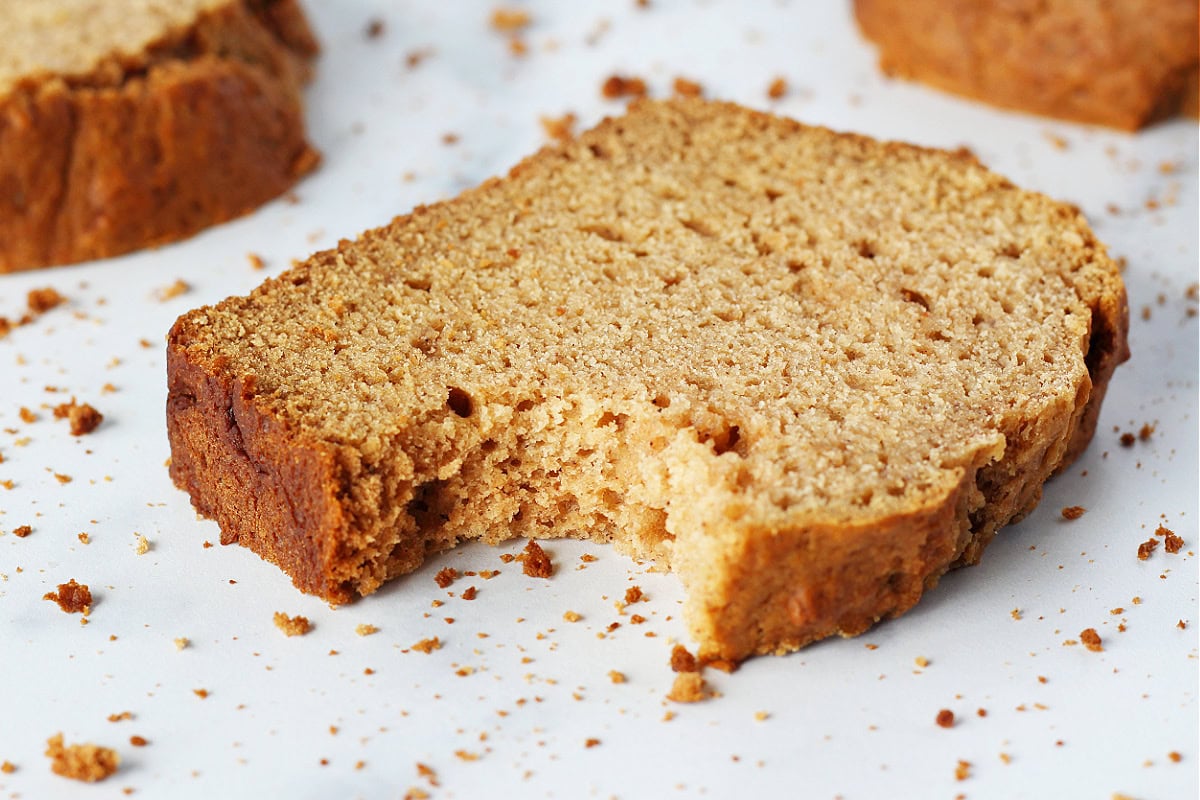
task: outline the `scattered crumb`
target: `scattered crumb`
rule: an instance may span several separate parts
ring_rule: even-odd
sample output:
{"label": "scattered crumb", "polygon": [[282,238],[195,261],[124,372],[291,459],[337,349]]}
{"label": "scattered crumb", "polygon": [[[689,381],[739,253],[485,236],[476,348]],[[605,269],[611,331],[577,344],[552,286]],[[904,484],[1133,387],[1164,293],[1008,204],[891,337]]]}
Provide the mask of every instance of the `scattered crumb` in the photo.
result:
{"label": "scattered crumb", "polygon": [[193,692],[198,698],[203,699],[207,699],[210,693],[207,689],[203,688],[195,689],[194,688]]}
{"label": "scattered crumb", "polygon": [[1178,763],[1183,759],[1180,753],[1176,751],[1170,751],[1168,755],[1169,760],[1175,763]]}
{"label": "scattered crumb", "polygon": [[440,588],[448,588],[459,576],[459,572],[455,569],[451,567],[445,567],[435,575],[435,581]]}
{"label": "scattered crumb", "polygon": [[1061,509],[1061,514],[1064,519],[1069,520],[1074,520],[1079,518],[1087,511],[1083,506],[1069,506]]}
{"label": "scattered crumb", "polygon": [[755,720],[761,722],[766,720],[770,717],[769,712],[760,710],[755,712],[754,716]]}
{"label": "scattered crumb", "polygon": [[1169,529],[1159,524],[1155,532],[1155,536],[1164,536],[1164,548],[1167,553],[1174,554],[1179,553],[1184,544],[1184,540]]}
{"label": "scattered crumb", "polygon": [[671,670],[677,673],[694,673],[700,671],[695,657],[683,645],[677,644],[672,649],[670,660]]}
{"label": "scattered crumb", "polygon": [[21,420],[27,424],[31,424],[37,421],[38,417],[36,414],[26,407],[22,406],[19,410],[18,415]]}
{"label": "scattered crumb", "polygon": [[180,296],[190,291],[191,287],[188,283],[178,278],[174,283],[156,291],[156,297],[162,303]]}
{"label": "scattered crumb", "polygon": [[467,762],[477,761],[479,759],[479,755],[462,749],[454,751],[455,756],[461,760]]}
{"label": "scattered crumb", "polygon": [[59,473],[53,473],[56,480],[61,484],[65,484],[69,483],[73,480],[71,476],[65,474]]}
{"label": "scattered crumb", "polygon": [[477,598],[477,588],[474,586],[470,586],[462,592],[461,599],[469,602]]}
{"label": "scattered crumb", "polygon": [[117,771],[120,761],[119,755],[112,749],[91,744],[69,745],[64,747],[62,734],[58,733],[48,739],[45,753],[51,760],[51,769],[54,773],[64,777],[85,782],[97,782],[107,778]]}
{"label": "scattered crumb", "polygon": [[572,623],[580,621],[582,619],[582,615],[572,610],[567,610],[569,611],[564,612],[563,617],[564,620]]}
{"label": "scattered crumb", "polygon": [[1147,441],[1151,439],[1156,429],[1155,425],[1146,422],[1140,429],[1138,433],[1138,438],[1142,441]]}
{"label": "scattered crumb", "polygon": [[967,780],[970,777],[971,763],[960,758],[957,762],[955,770],[955,779],[959,781]]}
{"label": "scattered crumb", "polygon": [[611,670],[608,674],[612,683],[617,684],[625,683],[627,679],[625,674],[616,670]]}
{"label": "scattered crumb", "polygon": [[673,90],[676,95],[682,97],[694,98],[703,96],[703,88],[701,84],[683,77],[676,77],[673,81]]}
{"label": "scattered crumb", "polygon": [[671,689],[667,696],[669,700],[679,703],[692,703],[702,701],[712,696],[707,684],[698,672],[680,672],[676,676]]}
{"label": "scattered crumb", "polygon": [[383,20],[378,18],[371,18],[368,23],[365,30],[366,39],[373,40],[380,38],[385,33],[385,24]]}
{"label": "scattered crumb", "polygon": [[635,585],[628,588],[627,589],[624,596],[624,603],[627,605],[639,602],[644,599],[644,594],[640,586]]}
{"label": "scattered crumb", "polygon": [[438,637],[423,639],[410,646],[412,650],[428,654],[440,649],[442,645]]}
{"label": "scattered crumb", "polygon": [[151,545],[148,539],[143,535],[137,533],[137,542],[135,552],[139,555],[143,555],[151,550]]}
{"label": "scattered crumb", "polygon": [[774,100],[782,99],[788,92],[788,84],[785,78],[781,76],[777,76],[769,84],[767,90],[767,95],[769,99]]}
{"label": "scattered crumb", "polygon": [[942,709],[937,713],[935,721],[937,725],[943,728],[950,728],[954,726],[955,722],[955,715],[950,709]]}
{"label": "scattered crumb", "polygon": [[87,403],[78,404],[73,397],[70,402],[58,405],[53,410],[54,419],[68,419],[70,427],[70,433],[75,436],[85,435],[96,429],[103,420],[103,415]]}
{"label": "scattered crumb", "polygon": [[1151,538],[1138,545],[1137,556],[1139,560],[1147,560],[1158,545],[1158,540]]}
{"label": "scattered crumb", "polygon": [[601,743],[599,739],[593,737],[585,740],[585,748],[589,749],[599,745]]}
{"label": "scattered crumb", "polygon": [[20,525],[11,532],[18,538],[24,538],[32,534],[32,528],[28,525]]}
{"label": "scattered crumb", "polygon": [[1184,631],[1187,627],[1187,622],[1181,619],[1176,623],[1176,627]]}
{"label": "scattered crumb", "polygon": [[645,81],[638,77],[626,77],[614,74],[607,78],[601,86],[601,95],[606,99],[618,99],[624,97],[644,97],[647,93],[647,87]]}
{"label": "scattered crumb", "polygon": [[356,626],[355,631],[358,636],[367,636],[372,635],[378,632],[379,628],[372,624],[363,623]]}
{"label": "scattered crumb", "polygon": [[574,136],[574,127],[577,121],[576,115],[569,112],[559,117],[540,117],[540,122],[546,136],[551,139],[559,141],[571,141]]}
{"label": "scattered crumb", "polygon": [[64,613],[81,613],[85,616],[89,616],[93,599],[88,585],[78,583],[72,578],[67,583],[59,584],[56,591],[47,593],[42,598],[55,602]]}
{"label": "scattered crumb", "polygon": [[1101,638],[1094,628],[1087,628],[1080,633],[1080,640],[1090,652],[1099,652],[1103,651],[1102,642]]}
{"label": "scattered crumb", "polygon": [[13,774],[16,770],[16,766],[9,761],[5,760],[0,765],[0,773],[9,774]]}
{"label": "scattered crumb", "polygon": [[122,721],[131,720],[133,717],[132,712],[127,710],[122,712],[108,715],[107,721],[114,723]]}
{"label": "scattered crumb", "polygon": [[189,646],[190,640],[186,637],[178,637],[173,640],[175,648],[181,651]]}
{"label": "scattered crumb", "polygon": [[922,668],[928,667],[931,662],[927,658],[923,656],[918,656],[914,661],[917,667]]}
{"label": "scattered crumb", "polygon": [[1022,619],[1022,614],[1021,609],[1015,608],[1010,611],[1010,615],[1013,619],[1018,621]]}
{"label": "scattered crumb", "polygon": [[250,251],[247,255],[247,260],[252,269],[257,270],[261,270],[265,268],[266,264],[265,260],[258,254]]}
{"label": "scattered crumb", "polygon": [[1121,434],[1119,440],[1122,447],[1131,447],[1135,443],[1136,439],[1134,434],[1128,432]]}
{"label": "scattered crumb", "polygon": [[522,562],[524,574],[531,577],[550,578],[554,570],[554,566],[549,557],[536,541],[529,540],[522,553],[516,559]]}
{"label": "scattered crumb", "polygon": [[86,545],[90,544],[90,534],[87,532],[81,532],[77,534],[77,538],[82,544]]}
{"label": "scattered crumb", "polygon": [[296,636],[301,636],[309,633],[312,628],[310,621],[306,617],[298,615],[291,617],[282,612],[275,612],[273,617],[274,625],[289,637]]}
{"label": "scattered crumb", "polygon": [[137,747],[144,747],[149,744],[148,740],[143,737],[139,735],[132,735],[129,740],[131,745]]}
{"label": "scattered crumb", "polygon": [[506,33],[513,33],[518,32],[529,26],[532,21],[531,15],[526,11],[516,8],[500,7],[493,10],[490,19],[490,25],[495,30]]}
{"label": "scattered crumb", "polygon": [[36,314],[44,313],[66,302],[66,298],[55,289],[51,287],[30,290],[27,295],[27,305],[30,311]]}

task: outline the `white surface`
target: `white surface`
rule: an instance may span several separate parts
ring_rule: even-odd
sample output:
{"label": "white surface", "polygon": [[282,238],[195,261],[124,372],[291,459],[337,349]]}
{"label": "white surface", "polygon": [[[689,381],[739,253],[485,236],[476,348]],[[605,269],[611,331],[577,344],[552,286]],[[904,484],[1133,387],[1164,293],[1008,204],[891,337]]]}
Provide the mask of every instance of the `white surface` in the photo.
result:
{"label": "white surface", "polygon": [[[1195,797],[1198,791],[1197,659],[1197,319],[1184,290],[1197,279],[1197,126],[1180,120],[1134,136],[1009,114],[881,78],[841,3],[671,2],[531,2],[530,54],[517,59],[488,24],[491,2],[309,2],[325,50],[308,100],[313,138],[326,157],[322,169],[298,188],[299,204],[280,202],[179,245],[97,264],[0,277],[0,315],[19,316],[28,289],[54,285],[71,301],[0,341],[0,476],[16,485],[0,494],[0,751],[18,770],[0,776],[0,798],[134,797],[398,797],[417,786],[437,797],[727,797],[900,798]],[[683,637],[678,584],[602,548],[563,542],[550,547],[559,571],[549,582],[528,578],[487,546],[466,547],[354,605],[336,610],[296,592],[282,574],[242,548],[202,547],[219,536],[167,479],[163,336],[185,309],[244,291],[314,250],[503,171],[544,141],[537,117],[575,111],[586,125],[621,107],[598,97],[601,80],[617,70],[645,76],[660,97],[676,74],[699,80],[710,94],[834,127],[946,147],[965,144],[1014,182],[1080,204],[1114,254],[1127,257],[1134,359],[1117,371],[1095,442],[1075,467],[1049,485],[1042,506],[1024,522],[1002,532],[978,567],[951,574],[911,613],[853,640],[828,641],[787,657],[754,659],[735,674],[707,673],[723,697],[691,707],[666,704],[671,637]],[[124,763],[115,777],[91,788],[52,775],[41,750],[54,732],[118,748]],[[98,599],[87,627],[40,598],[68,577],[90,584]],[[73,395],[100,408],[107,420],[94,434],[75,440],[47,409]],[[448,597],[432,576],[443,566],[502,571],[495,579],[463,578],[448,591],[479,587],[477,601]],[[1185,552],[1137,561],[1136,549],[1161,522],[1186,539]],[[637,627],[612,607],[635,582],[650,596]],[[271,623],[276,610],[313,619],[310,635],[286,639]],[[1090,626],[1103,636],[1104,653],[1062,644]],[[786,100],[769,104],[765,87],[778,74],[792,85]],[[1151,440],[1121,448],[1117,435],[1155,424]],[[180,278],[191,292],[162,303],[153,294]],[[404,649],[435,634],[445,646],[429,656]],[[375,15],[387,22],[383,37],[368,42],[363,31]],[[405,54],[427,48],[432,52],[415,70],[405,67]],[[960,719],[949,731],[933,724],[942,707]],[[1074,523],[1058,515],[1069,504],[1088,508]],[[417,775],[417,761],[435,769],[439,786]],[[954,780],[958,759],[972,762],[970,779]],[[21,405],[38,411],[40,422],[20,422]],[[139,532],[153,543],[145,556],[134,552]],[[354,634],[360,622],[381,628],[373,637]],[[250,251],[266,259],[266,271],[250,269]],[[8,533],[22,523],[35,527],[28,539]],[[109,723],[107,715],[129,710],[133,720]],[[600,559],[579,570],[584,551]]]}

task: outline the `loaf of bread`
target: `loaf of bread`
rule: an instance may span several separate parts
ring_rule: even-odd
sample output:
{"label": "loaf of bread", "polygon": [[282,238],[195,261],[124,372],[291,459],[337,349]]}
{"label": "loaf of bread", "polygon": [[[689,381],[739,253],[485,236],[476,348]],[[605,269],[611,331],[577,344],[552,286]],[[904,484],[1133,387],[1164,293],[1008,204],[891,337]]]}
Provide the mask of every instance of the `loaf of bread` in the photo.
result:
{"label": "loaf of bread", "polygon": [[176,240],[249,211],[284,191],[319,161],[305,139],[300,90],[317,46],[296,0],[43,0],[6,3],[0,15],[0,273],[107,257]]}
{"label": "loaf of bread", "polygon": [[172,475],[200,512],[220,522],[223,543],[240,542],[284,569],[300,589],[338,603],[366,594],[462,540],[573,536],[607,543],[676,571],[687,593],[686,617],[704,656],[729,659],[787,651],[834,633],[852,635],[907,609],[951,566],[974,562],[999,528],[1035,508],[1047,478],[1087,446],[1113,367],[1126,358],[1127,306],[1120,274],[1076,208],[1016,188],[970,156],[841,134],[721,103],[681,99],[638,103],[575,140],[542,150],[500,178],[321,253],[252,292],[181,316],[169,334],[167,415]]}
{"label": "loaf of bread", "polygon": [[1037,114],[1131,130],[1182,112],[1196,116],[1198,103],[1197,67],[1200,60],[1200,24],[1197,0],[1051,0],[853,0],[861,31],[878,45],[881,66],[887,72],[996,105]]}

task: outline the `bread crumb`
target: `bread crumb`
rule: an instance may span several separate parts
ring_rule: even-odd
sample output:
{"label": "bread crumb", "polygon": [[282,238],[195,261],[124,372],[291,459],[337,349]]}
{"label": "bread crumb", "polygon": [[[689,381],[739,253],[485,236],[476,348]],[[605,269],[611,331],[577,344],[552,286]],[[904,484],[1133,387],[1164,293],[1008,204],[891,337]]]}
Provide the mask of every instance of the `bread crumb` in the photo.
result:
{"label": "bread crumb", "polygon": [[785,78],[781,76],[776,76],[769,84],[767,90],[767,97],[772,100],[778,100],[783,98],[788,92],[788,84]]}
{"label": "bread crumb", "polygon": [[438,637],[431,637],[419,641],[412,645],[410,649],[427,654],[440,649],[442,645]]}
{"label": "bread crumb", "polygon": [[365,31],[365,35],[368,40],[374,40],[380,38],[385,31],[385,24],[383,20],[379,18],[373,18],[368,21]]}
{"label": "bread crumb", "polygon": [[200,699],[207,699],[210,694],[208,690],[204,688],[199,688],[197,689],[193,689],[193,693]]}
{"label": "bread crumb", "polygon": [[459,572],[455,569],[451,567],[445,567],[435,575],[435,581],[440,588],[448,588],[459,576]]}
{"label": "bread crumb", "polygon": [[638,77],[629,77],[613,74],[604,81],[601,88],[601,95],[606,99],[618,99],[624,97],[645,97],[647,93],[647,87],[645,81]]}
{"label": "bread crumb", "polygon": [[599,739],[593,737],[585,740],[585,748],[589,749],[599,745],[601,743]]}
{"label": "bread crumb", "polygon": [[955,770],[955,779],[959,781],[967,780],[970,777],[971,763],[960,758],[957,762]]}
{"label": "bread crumb", "polygon": [[188,647],[191,641],[186,637],[178,637],[173,640],[175,648],[180,651]]}
{"label": "bread crumb", "polygon": [[122,721],[131,720],[133,716],[131,711],[125,711],[108,715],[107,721],[114,723]]}
{"label": "bread crumb", "polygon": [[608,674],[612,683],[617,684],[624,684],[627,680],[626,675],[620,671],[614,670],[610,670]]}
{"label": "bread crumb", "polygon": [[673,81],[673,91],[677,96],[693,98],[703,96],[703,88],[701,84],[683,77],[676,76]]}
{"label": "bread crumb", "polygon": [[572,610],[567,610],[569,611],[564,612],[563,617],[564,620],[572,623],[580,621],[582,619],[582,615]]}
{"label": "bread crumb", "polygon": [[1137,556],[1139,560],[1147,560],[1158,545],[1158,540],[1151,538],[1138,545]]}
{"label": "bread crumb", "polygon": [[290,618],[286,613],[276,611],[274,614],[273,619],[275,626],[289,637],[306,635],[313,628],[310,622],[306,617],[298,615]]}
{"label": "bread crumb", "polygon": [[77,538],[82,544],[86,545],[90,544],[90,534],[87,532],[81,532],[77,534]]}
{"label": "bread crumb", "polygon": [[755,712],[754,719],[759,722],[765,721],[770,717],[769,712],[760,710]]}
{"label": "bread crumb", "polygon": [[1178,763],[1183,759],[1180,753],[1176,751],[1172,751],[1168,753],[1168,759],[1175,763]]}
{"label": "bread crumb", "polygon": [[465,750],[461,749],[454,752],[455,756],[465,762],[471,762],[479,760],[479,755]]}
{"label": "bread crumb", "polygon": [[628,588],[627,589],[624,596],[624,601],[627,605],[639,602],[644,600],[644,594],[640,587],[640,586],[635,585]]}
{"label": "bread crumb", "polygon": [[1187,622],[1181,619],[1176,623],[1176,627],[1184,631],[1187,627]]}
{"label": "bread crumb", "polygon": [[24,538],[32,534],[32,528],[28,525],[20,525],[11,532],[18,538]]}
{"label": "bread crumb", "polygon": [[74,396],[69,403],[60,404],[53,409],[54,419],[68,418],[71,436],[81,436],[87,434],[95,430],[103,420],[104,416],[88,403],[78,404]]}
{"label": "bread crumb", "polygon": [[577,121],[576,115],[569,112],[559,117],[550,117],[544,116],[540,117],[540,122],[546,136],[551,139],[565,142],[574,139],[574,127]]}
{"label": "bread crumb", "polygon": [[522,563],[524,574],[531,577],[550,578],[555,568],[549,557],[536,541],[529,540],[522,553],[515,558]]}
{"label": "bread crumb", "polygon": [[918,656],[914,661],[917,667],[922,668],[928,667],[931,662],[924,656]]}
{"label": "bread crumb", "polygon": [[712,696],[706,682],[698,672],[680,672],[675,678],[671,689],[667,696],[669,700],[679,703],[692,703],[702,701]]}
{"label": "bread crumb", "polygon": [[139,735],[132,735],[129,740],[131,745],[137,747],[144,747],[149,744],[148,740],[143,737]]}
{"label": "bread crumb", "polygon": [[181,279],[176,279],[172,284],[156,291],[156,297],[162,303],[180,296],[190,291],[191,287],[189,284]]}
{"label": "bread crumb", "polygon": [[59,473],[53,473],[54,477],[59,483],[64,485],[69,483],[73,480],[71,476],[65,474]]}
{"label": "bread crumb", "polygon": [[62,734],[58,733],[48,739],[45,753],[51,760],[51,769],[55,774],[75,780],[86,782],[97,782],[107,778],[117,771],[120,761],[119,755],[112,749],[91,744],[69,745],[64,747]]}
{"label": "bread crumb", "polygon": [[356,626],[355,631],[358,636],[367,636],[372,635],[378,632],[379,628],[372,624],[363,623]]}
{"label": "bread crumb", "polygon": [[55,289],[51,287],[30,290],[27,295],[27,305],[30,311],[36,314],[42,314],[66,302],[66,298]]}
{"label": "bread crumb", "polygon": [[683,645],[678,644],[673,647],[670,659],[670,663],[672,671],[678,673],[697,673],[699,669],[696,659]]}
{"label": "bread crumb", "polygon": [[148,539],[143,535],[137,533],[137,542],[135,550],[136,554],[143,555],[151,550],[151,545]]}
{"label": "bread crumb", "polygon": [[0,763],[0,773],[9,774],[13,774],[16,770],[16,766],[12,763],[6,760]]}
{"label": "bread crumb", "polygon": [[32,424],[38,420],[38,416],[32,411],[26,407],[23,406],[19,408],[18,415],[22,421],[28,424]]}
{"label": "bread crumb", "polygon": [[1155,532],[1155,536],[1164,536],[1164,548],[1167,553],[1174,554],[1179,553],[1184,544],[1184,540],[1169,529],[1159,524]]}
{"label": "bread crumb", "polygon": [[44,594],[43,599],[55,602],[64,613],[81,613],[85,616],[89,616],[93,599],[88,585],[78,583],[72,578],[68,582],[57,585],[57,591]]}
{"label": "bread crumb", "polygon": [[247,255],[247,260],[251,268],[255,270],[261,270],[265,268],[266,263],[262,257],[258,254],[250,251]]}
{"label": "bread crumb", "polygon": [[532,18],[528,12],[521,9],[504,7],[500,7],[493,10],[490,19],[491,27],[495,30],[506,33],[513,33],[521,31],[531,24]]}
{"label": "bread crumb", "polygon": [[1101,638],[1094,628],[1087,628],[1080,633],[1080,640],[1090,652],[1099,652],[1103,651],[1102,642]]}
{"label": "bread crumb", "polygon": [[937,725],[943,728],[950,728],[954,726],[955,722],[955,715],[950,709],[942,709],[937,713],[935,721]]}
{"label": "bread crumb", "polygon": [[1069,506],[1061,509],[1061,514],[1064,519],[1069,520],[1075,520],[1081,517],[1087,510],[1081,506]]}
{"label": "bread crumb", "polygon": [[1126,432],[1122,434],[1119,439],[1121,446],[1126,447],[1131,447],[1135,443],[1136,439],[1134,434]]}

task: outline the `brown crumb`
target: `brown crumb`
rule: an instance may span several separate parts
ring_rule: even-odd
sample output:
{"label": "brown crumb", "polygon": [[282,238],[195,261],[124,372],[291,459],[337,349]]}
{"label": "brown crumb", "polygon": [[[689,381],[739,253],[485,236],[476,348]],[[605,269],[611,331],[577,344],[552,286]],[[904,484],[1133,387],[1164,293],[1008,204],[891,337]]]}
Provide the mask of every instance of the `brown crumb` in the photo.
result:
{"label": "brown crumb", "polygon": [[82,544],[86,545],[90,544],[90,534],[86,532],[81,532],[77,534],[77,538]]}
{"label": "brown crumb", "polygon": [[1158,540],[1151,538],[1138,545],[1137,556],[1139,560],[1147,560],[1158,545]]}
{"label": "brown crumb", "polygon": [[0,765],[0,773],[8,774],[12,774],[17,770],[16,766],[9,761],[5,760]]}
{"label": "brown crumb", "polygon": [[24,538],[32,534],[32,528],[28,525],[22,525],[14,529],[12,533],[19,538]]}
{"label": "brown crumb", "polygon": [[18,415],[22,421],[28,424],[32,424],[38,420],[38,416],[32,411],[26,407],[22,406],[19,410]]}
{"label": "brown crumb", "polygon": [[647,87],[645,81],[638,77],[626,77],[615,74],[607,78],[601,86],[601,95],[606,99],[618,99],[624,97],[644,97],[647,93]]}
{"label": "brown crumb", "polygon": [[954,726],[955,722],[955,715],[950,709],[942,709],[937,713],[935,721],[937,725],[943,728],[950,728]]}
{"label": "brown crumb", "polygon": [[1175,763],[1179,763],[1182,759],[1181,754],[1177,751],[1172,751],[1168,753],[1168,759]]}
{"label": "brown crumb", "polygon": [[378,632],[379,628],[372,624],[363,623],[356,626],[355,631],[358,636],[367,636],[372,635]]}
{"label": "brown crumb", "polygon": [[90,612],[93,598],[88,585],[78,583],[72,578],[67,583],[59,584],[56,591],[44,594],[43,599],[55,602],[64,613],[83,613],[86,617]]}
{"label": "brown crumb", "polygon": [[1075,520],[1081,517],[1087,510],[1081,506],[1068,506],[1061,509],[1061,514],[1064,519],[1069,520]]}
{"label": "brown crumb", "polygon": [[438,637],[423,639],[412,645],[410,649],[427,654],[429,654],[441,648],[441,643]]}
{"label": "brown crumb", "polygon": [[529,540],[522,553],[516,559],[522,562],[524,574],[531,577],[550,578],[554,571],[554,566],[549,557],[536,541]]}
{"label": "brown crumb", "polygon": [[988,713],[986,709],[981,707],[982,708],[978,708],[976,713],[978,717],[982,718],[986,717]]}
{"label": "brown crumb", "polygon": [[702,701],[710,697],[711,693],[706,682],[698,672],[680,672],[675,678],[671,689],[667,696],[669,700],[679,703],[692,703]]}
{"label": "brown crumb", "polygon": [[624,684],[627,680],[626,675],[620,671],[614,670],[610,670],[608,674],[612,683],[617,684]]}
{"label": "brown crumb", "polygon": [[186,637],[178,637],[173,640],[174,645],[177,650],[183,650],[187,648],[190,644],[190,640]]}
{"label": "brown crumb", "polygon": [[514,33],[522,30],[530,25],[532,21],[531,14],[521,9],[500,7],[493,10],[490,19],[490,25],[495,30],[506,33]]}
{"label": "brown crumb", "polygon": [[461,596],[462,600],[471,601],[477,598],[477,588],[474,586],[470,586],[462,592]]}
{"label": "brown crumb", "polygon": [[48,739],[45,753],[51,760],[51,769],[55,774],[75,780],[86,782],[97,782],[107,778],[117,771],[120,761],[119,755],[112,749],[91,744],[85,744],[64,746],[62,733],[58,733]]}
{"label": "brown crumb", "polygon": [[548,138],[563,142],[572,140],[574,136],[574,127],[577,121],[576,115],[569,112],[560,117],[541,117],[540,122],[544,132]]}
{"label": "brown crumb", "polygon": [[1080,640],[1090,652],[1099,652],[1103,651],[1102,640],[1094,628],[1087,628],[1080,633]]}
{"label": "brown crumb", "polygon": [[36,314],[44,313],[66,302],[66,298],[55,289],[51,287],[30,290],[27,295],[27,305],[30,311]]}
{"label": "brown crumb", "polygon": [[65,474],[59,473],[53,473],[55,479],[61,484],[65,484],[69,483],[73,480],[71,476]]}
{"label": "brown crumb", "polygon": [[592,737],[585,740],[585,748],[589,749],[598,746],[602,742],[597,738]]}
{"label": "brown crumb", "polygon": [[306,617],[299,615],[290,618],[286,613],[276,611],[274,614],[273,619],[275,626],[289,637],[306,635],[313,628],[310,622]]}
{"label": "brown crumb", "polygon": [[572,610],[567,610],[569,611],[564,612],[563,617],[564,620],[572,623],[580,621],[583,617],[579,613]]}
{"label": "brown crumb", "polygon": [[971,763],[960,758],[957,762],[955,770],[955,779],[959,781],[967,780],[970,777]]}
{"label": "brown crumb", "polygon": [[159,301],[164,302],[180,296],[190,291],[191,287],[188,283],[178,278],[174,283],[157,291],[156,296]]}
{"label": "brown crumb", "polygon": [[210,694],[208,690],[204,688],[193,689],[193,692],[198,698],[203,699],[207,699]]}
{"label": "brown crumb", "polygon": [[670,660],[671,670],[677,673],[694,673],[699,671],[699,667],[696,659],[683,645],[677,644],[672,649]]}
{"label": "brown crumb", "polygon": [[266,264],[264,259],[258,254],[250,251],[247,255],[247,259],[252,269],[257,270],[261,270],[265,268]]}
{"label": "brown crumb", "polygon": [[440,588],[448,588],[459,576],[459,572],[455,569],[451,567],[445,567],[436,574],[434,580]]}
{"label": "brown crumb", "polygon": [[1159,524],[1155,532],[1155,536],[1164,536],[1164,548],[1167,553],[1174,554],[1179,553],[1184,544],[1184,540],[1169,529]]}
{"label": "brown crumb", "polygon": [[643,592],[639,586],[635,585],[627,588],[624,597],[625,604],[632,604],[643,600],[644,596]]}
{"label": "brown crumb", "polygon": [[385,33],[385,24],[383,20],[379,18],[372,18],[369,21],[365,30],[366,39],[373,40],[380,38]]}
{"label": "brown crumb", "polygon": [[139,735],[132,735],[129,740],[131,745],[137,747],[144,747],[149,744],[148,740],[143,737]]}
{"label": "brown crumb", "polygon": [[1182,630],[1187,629],[1187,622],[1181,619],[1177,621],[1176,627]]}
{"label": "brown crumb", "polygon": [[128,711],[124,711],[119,713],[115,713],[108,715],[107,720],[113,723],[132,719],[132,712]]}
{"label": "brown crumb", "polygon": [[1136,439],[1135,434],[1127,432],[1122,434],[1119,439],[1121,446],[1126,447],[1130,447],[1135,443]]}
{"label": "brown crumb", "polygon": [[673,83],[673,91],[677,96],[691,98],[701,97],[703,94],[703,88],[700,83],[681,77],[675,77]]}
{"label": "brown crumb", "polygon": [[103,420],[103,415],[87,403],[78,404],[73,397],[70,402],[58,405],[53,410],[54,419],[68,418],[71,435],[78,436],[88,434],[97,428]]}
{"label": "brown crumb", "polygon": [[1147,441],[1151,439],[1156,430],[1156,426],[1146,422],[1140,429],[1138,433],[1138,438],[1143,441]]}

